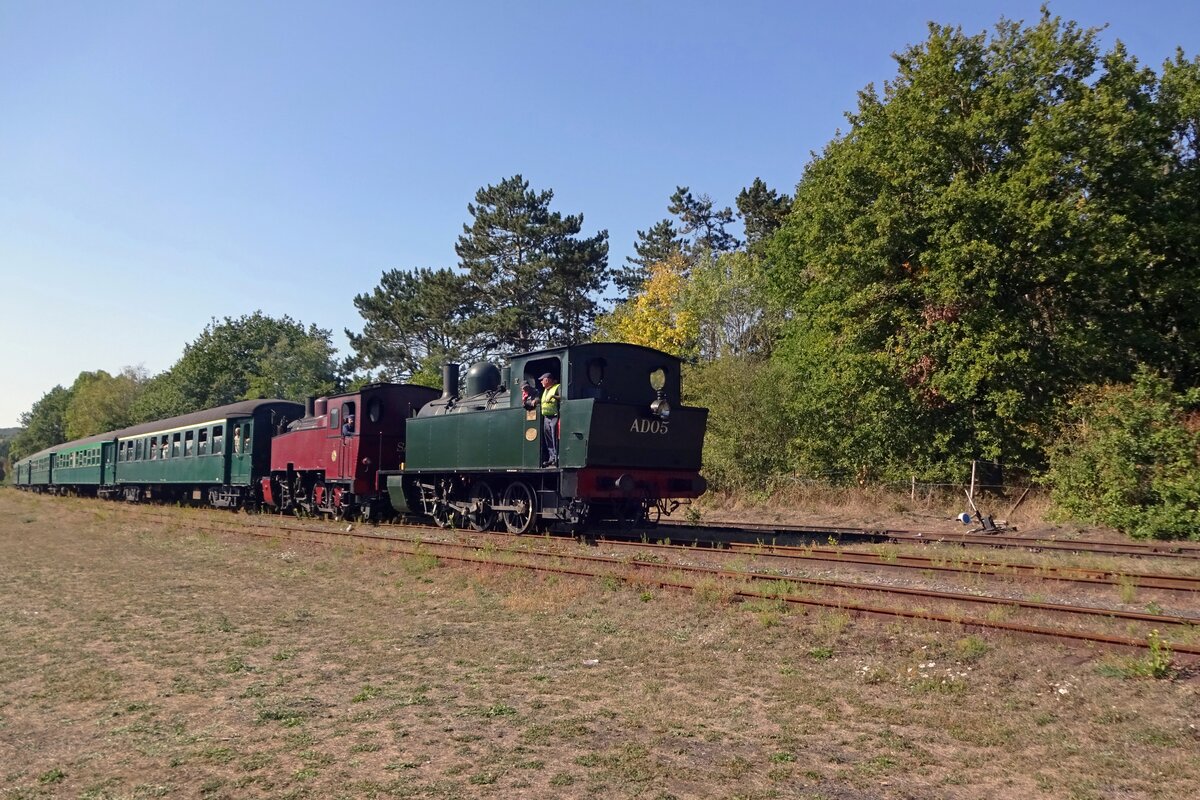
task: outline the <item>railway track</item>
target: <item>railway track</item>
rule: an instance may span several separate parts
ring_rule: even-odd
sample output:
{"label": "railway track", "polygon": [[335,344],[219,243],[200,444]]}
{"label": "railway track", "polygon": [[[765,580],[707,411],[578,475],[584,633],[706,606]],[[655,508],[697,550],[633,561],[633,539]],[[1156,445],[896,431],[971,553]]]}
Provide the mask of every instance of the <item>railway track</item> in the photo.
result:
{"label": "railway track", "polygon": [[[1158,636],[1177,654],[1200,658],[1196,632],[1200,625],[1200,616],[1168,615],[879,584],[793,576],[774,572],[756,572],[684,563],[565,552],[564,546],[576,546],[572,540],[470,532],[466,541],[448,541],[429,538],[456,534],[424,528],[392,527],[386,533],[332,524],[296,524],[276,518],[228,517],[222,523],[186,519],[191,527],[218,533],[239,533],[319,545],[344,544],[410,556],[431,556],[448,561],[608,579],[694,591],[715,586],[732,597],[769,600],[792,605],[883,617],[915,619],[1081,642],[1144,649]],[[732,552],[659,545],[683,554]],[[180,522],[179,515],[159,514],[159,518]],[[1032,617],[1030,622],[1013,621],[1016,615]],[[889,606],[865,598],[888,598]],[[641,543],[622,543],[631,547],[651,547]]]}
{"label": "railway track", "polygon": [[762,543],[797,544],[822,536],[836,542],[849,541],[890,542],[908,544],[927,544],[938,543],[995,548],[1016,548],[1033,551],[1058,551],[1074,553],[1090,553],[1152,558],[1200,560],[1200,545],[1175,542],[1102,542],[1013,535],[1002,533],[992,534],[948,533],[908,530],[750,523],[703,525],[672,521],[660,521],[657,527],[669,531],[672,539],[684,538],[701,543],[728,541],[743,544]]}
{"label": "railway track", "polygon": [[[800,561],[855,564],[877,567],[1005,578],[1026,578],[1093,585],[1122,586],[1183,592],[1200,592],[1200,577],[1168,574],[1070,566],[1061,567],[971,559],[953,559],[894,553],[873,553],[848,551],[835,548],[748,544],[736,542],[721,546],[731,552],[791,559]],[[645,547],[668,548],[673,545],[645,543]]]}

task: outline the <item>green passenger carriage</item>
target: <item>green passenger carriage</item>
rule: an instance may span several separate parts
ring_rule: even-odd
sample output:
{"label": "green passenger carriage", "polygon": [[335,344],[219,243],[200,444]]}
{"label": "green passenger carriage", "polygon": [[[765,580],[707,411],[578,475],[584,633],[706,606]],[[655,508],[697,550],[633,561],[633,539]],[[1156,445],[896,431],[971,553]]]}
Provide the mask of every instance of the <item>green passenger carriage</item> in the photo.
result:
{"label": "green passenger carriage", "polygon": [[131,501],[144,499],[203,500],[217,507],[237,507],[254,502],[256,477],[266,472],[269,464],[271,437],[285,428],[288,422],[302,417],[303,408],[300,404],[278,400],[250,400],[133,427],[116,432],[116,482],[108,491]]}

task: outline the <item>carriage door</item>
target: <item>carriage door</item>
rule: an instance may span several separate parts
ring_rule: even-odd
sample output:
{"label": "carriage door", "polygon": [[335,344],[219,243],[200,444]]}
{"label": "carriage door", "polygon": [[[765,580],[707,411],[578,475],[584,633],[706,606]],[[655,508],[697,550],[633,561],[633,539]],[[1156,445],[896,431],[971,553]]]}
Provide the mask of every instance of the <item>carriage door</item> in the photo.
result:
{"label": "carriage door", "polygon": [[341,404],[340,413],[341,424],[340,429],[338,454],[336,474],[340,478],[354,479],[355,472],[357,451],[356,444],[359,427],[355,402],[345,402]]}
{"label": "carriage door", "polygon": [[[101,451],[101,463],[100,486],[106,486],[115,484],[116,480],[116,446],[113,441],[102,442]],[[132,447],[133,443],[129,442],[127,446]]]}
{"label": "carriage door", "polygon": [[252,462],[253,422],[250,418],[232,424],[233,436],[225,438],[231,448],[230,463],[230,484],[235,485],[245,485],[250,482],[252,474]]}

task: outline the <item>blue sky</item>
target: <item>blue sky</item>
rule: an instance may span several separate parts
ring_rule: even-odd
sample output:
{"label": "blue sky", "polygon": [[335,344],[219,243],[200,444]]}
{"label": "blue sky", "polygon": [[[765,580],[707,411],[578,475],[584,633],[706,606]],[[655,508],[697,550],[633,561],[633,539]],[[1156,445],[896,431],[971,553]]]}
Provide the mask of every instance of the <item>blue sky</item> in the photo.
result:
{"label": "blue sky", "polygon": [[[1002,17],[1033,21],[1039,2],[707,2],[227,2],[61,2],[0,0],[0,285],[5,290],[0,427],[10,425],[54,384],[70,385],[80,371],[142,365],[152,374],[170,366],[211,319],[262,311],[331,329],[344,351],[343,328],[361,329],[351,298],[372,289],[387,269],[449,266],[475,190],[517,173],[555,194],[554,209],[584,215],[584,234],[609,230],[613,266],[630,254],[637,232],[662,218],[675,185],[686,185],[725,206],[756,177],[790,193],[811,155],[833,137],[862,87],[894,76],[892,53],[924,39],[930,19],[980,33]],[[1051,2],[1051,12],[1092,27],[1107,24],[1105,46],[1120,38],[1139,59],[1156,67],[1180,45],[1190,58],[1200,52],[1200,3]]]}

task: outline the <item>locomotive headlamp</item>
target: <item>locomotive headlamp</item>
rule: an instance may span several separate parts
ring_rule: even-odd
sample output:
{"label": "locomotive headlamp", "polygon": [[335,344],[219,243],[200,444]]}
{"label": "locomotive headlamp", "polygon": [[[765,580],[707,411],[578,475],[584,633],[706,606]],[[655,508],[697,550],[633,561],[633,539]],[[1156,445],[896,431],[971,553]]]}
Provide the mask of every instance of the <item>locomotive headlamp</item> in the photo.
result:
{"label": "locomotive headlamp", "polygon": [[662,419],[668,419],[671,412],[671,403],[660,395],[656,400],[651,403],[650,408],[652,414]]}

